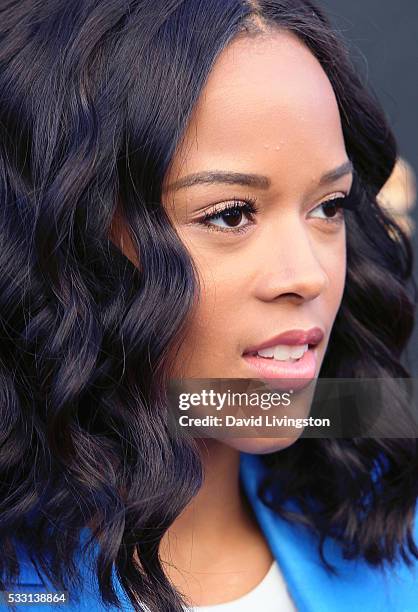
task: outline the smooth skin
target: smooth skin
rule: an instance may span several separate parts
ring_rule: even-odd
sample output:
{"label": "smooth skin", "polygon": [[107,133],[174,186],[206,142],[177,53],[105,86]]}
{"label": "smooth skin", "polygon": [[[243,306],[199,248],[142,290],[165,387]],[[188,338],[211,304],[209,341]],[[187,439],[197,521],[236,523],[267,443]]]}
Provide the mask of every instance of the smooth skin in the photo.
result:
{"label": "smooth skin", "polygon": [[[352,179],[337,103],[331,84],[317,59],[292,33],[270,29],[256,39],[240,35],[218,56],[164,181],[163,203],[180,237],[188,249],[198,269],[202,292],[176,363],[176,373],[187,378],[254,378],[242,355],[244,350],[289,329],[320,326],[326,335],[318,347],[317,377],[343,295],[346,272],[346,236],[343,211],[335,208],[326,214],[323,203],[349,195]],[[160,552],[170,579],[196,605],[211,605],[235,599],[254,588],[267,573],[273,557],[238,488],[239,450],[263,454],[283,448],[296,439],[233,439],[225,441],[201,440],[206,477],[202,489],[164,536]],[[174,188],[189,175],[217,170],[265,176],[258,186],[217,182]],[[241,207],[249,198],[256,199],[257,214],[236,213],[203,222],[204,213],[213,213],[234,201]],[[117,222],[114,238],[134,264],[140,265],[123,224]],[[339,176],[330,177],[337,168]]]}

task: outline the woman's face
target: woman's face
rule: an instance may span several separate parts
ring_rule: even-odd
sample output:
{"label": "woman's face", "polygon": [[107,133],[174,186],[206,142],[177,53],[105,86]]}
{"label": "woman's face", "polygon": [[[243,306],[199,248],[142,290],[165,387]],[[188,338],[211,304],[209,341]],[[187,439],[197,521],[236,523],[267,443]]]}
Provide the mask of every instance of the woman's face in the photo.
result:
{"label": "woman's face", "polygon": [[[347,196],[351,188],[352,176],[345,147],[338,108],[332,87],[320,64],[305,46],[292,33],[278,32],[254,39],[240,38],[229,45],[216,61],[164,181],[163,203],[181,239],[187,247],[198,269],[202,292],[187,334],[177,355],[175,373],[186,378],[258,378],[251,361],[244,354],[248,348],[257,346],[288,330],[320,328],[324,337],[315,348],[314,377],[318,376],[334,321],[342,299],[346,270],[346,240],[343,213],[327,201]],[[230,443],[243,450],[268,452],[290,444],[288,439],[264,439],[258,443],[238,438]],[[204,219],[235,203],[238,207],[216,217]],[[232,177],[220,177],[221,172],[244,175],[242,182]],[[215,175],[205,180],[197,180],[201,172]],[[250,202],[255,202],[257,212],[253,212]],[[276,366],[287,368],[282,360]]]}

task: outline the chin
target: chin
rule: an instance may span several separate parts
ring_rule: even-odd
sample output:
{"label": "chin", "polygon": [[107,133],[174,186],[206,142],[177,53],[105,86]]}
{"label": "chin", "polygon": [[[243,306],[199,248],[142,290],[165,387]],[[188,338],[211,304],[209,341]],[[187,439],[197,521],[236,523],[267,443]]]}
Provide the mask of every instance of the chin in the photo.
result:
{"label": "chin", "polygon": [[227,445],[240,451],[251,454],[267,454],[282,450],[290,446],[298,440],[300,436],[291,436],[293,437],[273,438],[233,438],[222,441]]}

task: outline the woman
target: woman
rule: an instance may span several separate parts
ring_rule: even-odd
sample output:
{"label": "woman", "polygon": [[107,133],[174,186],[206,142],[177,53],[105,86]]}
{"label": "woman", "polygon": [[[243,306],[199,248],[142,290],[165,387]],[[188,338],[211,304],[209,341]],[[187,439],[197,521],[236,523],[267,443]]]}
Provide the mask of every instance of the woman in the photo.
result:
{"label": "woman", "polygon": [[[418,557],[414,528],[418,463],[416,439],[300,439],[296,436],[271,438],[192,439],[173,435],[167,424],[169,380],[224,377],[278,381],[287,377],[408,378],[400,360],[414,324],[414,306],[410,292],[412,257],[407,235],[376,205],[376,196],[391,173],[396,157],[395,143],[378,105],[363,88],[334,32],[321,12],[309,1],[192,0],[37,2],[4,2],[0,11],[1,159],[1,392],[2,428],[0,499],[2,588],[14,593],[68,590],[70,609],[128,609],[179,612],[187,606],[205,610],[348,610],[355,604],[366,610],[415,610],[413,567]],[[285,352],[289,346],[309,345],[302,358]],[[37,597],[35,609],[51,609]],[[299,329],[284,340],[281,333]]]}

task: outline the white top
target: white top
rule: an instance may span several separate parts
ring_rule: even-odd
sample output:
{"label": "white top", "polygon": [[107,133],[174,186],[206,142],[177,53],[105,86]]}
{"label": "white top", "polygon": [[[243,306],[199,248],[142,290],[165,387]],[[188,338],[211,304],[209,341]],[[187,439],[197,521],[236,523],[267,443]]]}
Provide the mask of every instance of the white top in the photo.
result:
{"label": "white top", "polygon": [[276,560],[272,564],[269,570],[261,582],[252,590],[241,597],[232,601],[215,605],[188,608],[186,612],[253,612],[260,609],[264,612],[298,612],[289,594],[286,584]]}

